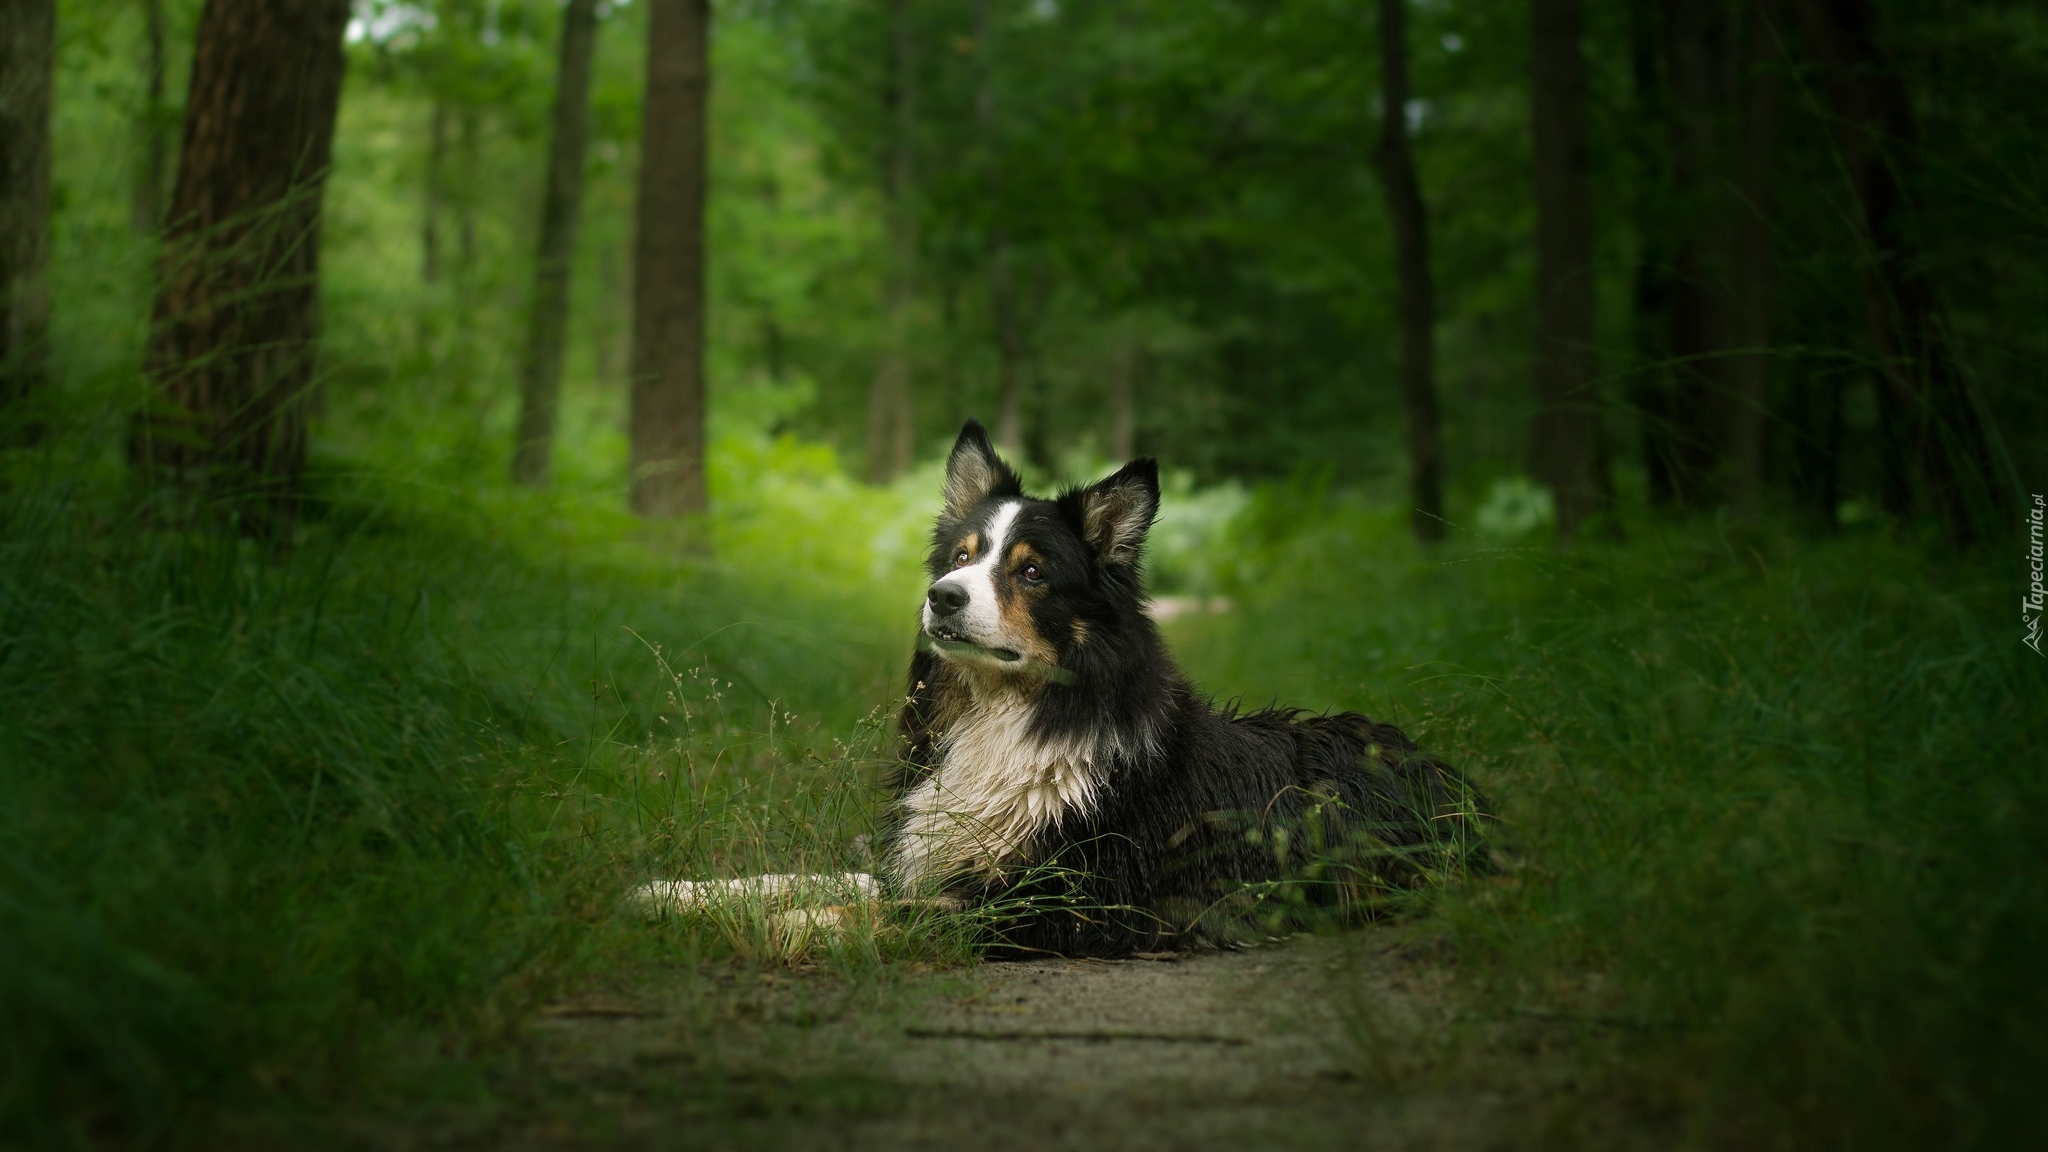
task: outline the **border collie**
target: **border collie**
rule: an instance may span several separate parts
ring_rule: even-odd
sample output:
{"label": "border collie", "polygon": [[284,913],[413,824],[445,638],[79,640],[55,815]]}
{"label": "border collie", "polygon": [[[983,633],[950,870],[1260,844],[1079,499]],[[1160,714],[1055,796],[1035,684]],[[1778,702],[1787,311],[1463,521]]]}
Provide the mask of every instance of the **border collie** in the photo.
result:
{"label": "border collie", "polygon": [[[1141,556],[1160,501],[1156,462],[1142,458],[1092,485],[1044,499],[1029,496],[977,421],[966,423],[949,457],[921,617],[921,646],[911,663],[891,819],[879,844],[883,888],[895,899],[967,909],[983,921],[997,953],[1105,956],[1222,944],[1312,904],[1369,908],[1376,895],[1446,876],[1477,843],[1485,810],[1472,787],[1396,729],[1356,713],[1308,716],[1295,709],[1239,714],[1200,695],[1175,665],[1146,607]],[[760,877],[738,883],[780,898],[873,892],[870,877]],[[642,899],[656,907],[699,906],[734,881],[648,885]]]}

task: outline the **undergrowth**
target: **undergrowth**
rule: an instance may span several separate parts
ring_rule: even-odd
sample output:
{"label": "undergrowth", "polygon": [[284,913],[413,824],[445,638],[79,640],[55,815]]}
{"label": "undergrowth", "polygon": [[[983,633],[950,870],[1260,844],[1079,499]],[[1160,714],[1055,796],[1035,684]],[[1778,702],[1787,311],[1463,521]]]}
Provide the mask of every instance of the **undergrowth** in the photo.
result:
{"label": "undergrowth", "polygon": [[[329,459],[314,478],[314,504],[289,556],[277,558],[230,534],[170,527],[96,459],[66,442],[15,458],[0,494],[0,765],[10,801],[0,807],[0,1127],[41,1144],[149,1140],[202,1130],[212,1110],[333,1105],[414,1038],[501,1029],[596,967],[673,958],[764,958],[747,928],[695,922],[653,931],[621,900],[631,883],[653,877],[846,864],[874,801],[874,708],[892,699],[908,642],[888,610],[902,576],[872,544],[896,525],[874,501],[833,503],[829,482],[806,487],[804,515],[838,518],[845,551],[799,559],[749,548],[752,515],[709,522],[678,538],[559,499],[458,486]],[[748,491],[748,514],[819,462],[797,445],[722,444],[720,483]],[[873,968],[886,953],[947,948],[928,934],[823,957],[829,964]]]}
{"label": "undergrowth", "polygon": [[[822,448],[728,433],[713,452],[714,516],[685,529],[641,527],[589,485],[540,496],[456,479],[463,462],[393,471],[372,451],[324,458],[305,527],[283,559],[219,533],[167,528],[104,457],[62,458],[63,443],[11,458],[0,498],[0,1030],[0,1127],[52,1145],[190,1137],[223,1112],[336,1108],[367,1091],[438,1091],[393,1078],[470,1039],[514,1031],[536,1006],[608,973],[785,962],[791,949],[765,908],[650,922],[622,897],[646,879],[865,869],[915,593],[918,541],[938,479],[929,469],[884,492],[852,485]],[[2041,1141],[2027,1070],[2048,1063],[2048,998],[2034,978],[2048,935],[2042,667],[2002,624],[2011,584],[1996,560],[1944,561],[1876,532],[1817,542],[1763,529],[1634,525],[1630,542],[1555,549],[1479,537],[1420,554],[1399,518],[1311,489],[1258,489],[1168,558],[1173,581],[1225,605],[1174,620],[1169,638],[1202,687],[1246,702],[1356,708],[1400,724],[1487,790],[1500,814],[1497,872],[1413,898],[1488,1011],[1576,1022],[1585,1123],[1617,1101],[1697,1146],[2002,1147]],[[809,960],[856,981],[969,955],[970,924],[861,918],[852,933],[805,942]]]}
{"label": "undergrowth", "polygon": [[1237,613],[1188,621],[1180,645],[1195,675],[1212,689],[1387,715],[1490,789],[1501,813],[1502,874],[1470,883],[1434,903],[1435,918],[1490,1011],[1575,1021],[1591,1084],[1581,1118],[1590,1132],[1619,1098],[1691,1146],[1996,1149],[2041,1144],[2048,1124],[2030,1101],[2036,1069],[2048,1065],[2048,994],[2035,977],[2048,950],[2048,671],[2008,625],[2014,566],[2002,553],[1957,562],[1876,533],[1819,541],[1718,525],[1634,526],[1632,542],[1556,551],[1495,540],[1419,557],[1392,516],[1300,491],[1276,494],[1235,551]]}

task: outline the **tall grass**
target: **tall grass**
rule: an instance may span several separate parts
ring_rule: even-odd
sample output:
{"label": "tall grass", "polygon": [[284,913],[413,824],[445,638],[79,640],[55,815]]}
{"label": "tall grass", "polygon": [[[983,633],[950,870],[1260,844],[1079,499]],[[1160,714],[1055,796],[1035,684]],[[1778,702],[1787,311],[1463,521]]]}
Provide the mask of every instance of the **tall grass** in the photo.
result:
{"label": "tall grass", "polygon": [[[166,528],[126,489],[118,464],[70,439],[9,459],[0,503],[0,1072],[0,1125],[51,1144],[201,1132],[217,1111],[332,1106],[419,1037],[490,1035],[591,974],[643,964],[777,957],[791,946],[756,909],[648,926],[620,897],[643,880],[864,868],[934,474],[879,493],[849,483],[825,450],[728,428],[712,455],[717,514],[686,531],[639,526],[598,479],[566,478],[552,497],[474,481],[467,456],[435,447],[432,420],[410,423],[403,454],[352,419],[341,395],[302,536],[282,562],[226,537]],[[1572,550],[1480,537],[1419,554],[1398,518],[1309,486],[1203,496],[1215,514],[1161,534],[1165,577],[1232,609],[1175,620],[1169,638],[1204,688],[1248,702],[1356,708],[1399,723],[1488,788],[1502,815],[1503,872],[1427,898],[1493,1008],[1581,1021],[1590,1108],[1618,1098],[1673,1122],[1700,1145],[1991,1147],[2040,1141],[2026,1070],[2048,1058],[2048,997],[2033,978],[2048,939],[2042,668],[2004,626],[2009,577],[1996,561],[1940,561],[1876,533],[1814,543],[1768,532],[1636,526],[1632,543]],[[847,972],[886,973],[896,958],[960,954],[956,935],[862,927],[823,956]]]}
{"label": "tall grass", "polygon": [[[796,445],[728,439],[717,456],[735,513],[673,540],[570,494],[553,500],[326,461],[295,551],[281,562],[229,536],[166,527],[78,442],[15,458],[0,497],[0,808],[0,1127],[57,1142],[159,1136],[203,1122],[205,1109],[333,1098],[406,1035],[493,1027],[598,962],[650,944],[619,897],[638,879],[851,861],[874,794],[870,711],[892,699],[909,640],[894,626],[911,545],[897,545],[897,507],[819,478],[833,463]],[[740,934],[698,924],[654,942],[706,955],[746,949]],[[809,550],[752,545],[766,521],[811,542]],[[805,517],[837,517],[832,533]]]}
{"label": "tall grass", "polygon": [[2036,978],[2048,953],[2048,671],[2008,626],[2014,564],[1998,553],[1965,563],[1874,534],[1817,542],[1760,532],[1733,539],[1710,523],[1675,530],[1638,525],[1635,543],[1569,552],[1480,541],[1423,557],[1404,542],[1394,517],[1272,493],[1236,555],[1238,614],[1189,622],[1182,652],[1208,686],[1391,714],[1494,791],[1509,871],[1440,902],[1441,923],[1497,1009],[1577,1020],[1604,1092],[1620,1091],[1700,1145],[1873,1148],[2039,1146],[2048,1122],[2029,1102],[2038,1068],[2048,1065],[2048,993]]}

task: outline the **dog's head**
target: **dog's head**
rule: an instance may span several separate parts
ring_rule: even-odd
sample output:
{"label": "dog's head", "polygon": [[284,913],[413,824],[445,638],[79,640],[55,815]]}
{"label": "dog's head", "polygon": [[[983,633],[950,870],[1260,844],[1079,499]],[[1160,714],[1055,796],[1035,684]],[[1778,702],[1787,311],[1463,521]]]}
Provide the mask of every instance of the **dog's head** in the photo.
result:
{"label": "dog's head", "polygon": [[968,421],[948,459],[943,508],[937,520],[928,567],[931,578],[921,615],[924,630],[942,659],[996,674],[1030,675],[1072,666],[1071,656],[1091,642],[1112,641],[1143,617],[1140,564],[1145,538],[1159,506],[1157,466],[1150,458],[1134,461],[1100,482],[1045,500],[1026,495],[1015,472],[999,458],[980,423]]}

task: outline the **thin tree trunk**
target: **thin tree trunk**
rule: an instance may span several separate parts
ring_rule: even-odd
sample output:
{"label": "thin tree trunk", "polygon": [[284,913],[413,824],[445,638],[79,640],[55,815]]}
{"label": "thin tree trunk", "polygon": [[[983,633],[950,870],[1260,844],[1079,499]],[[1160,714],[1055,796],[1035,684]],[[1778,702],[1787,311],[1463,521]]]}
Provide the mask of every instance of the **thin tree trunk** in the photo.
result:
{"label": "thin tree trunk", "polygon": [[1839,459],[1843,428],[1843,379],[1839,372],[1810,371],[1797,373],[1787,396],[1786,420],[1791,434],[1790,479],[1796,504],[1822,533],[1836,529],[1839,498]]}
{"label": "thin tree trunk", "polygon": [[911,310],[915,299],[917,240],[915,210],[912,201],[914,180],[915,62],[907,0],[891,0],[890,11],[888,77],[883,97],[890,124],[884,178],[888,262],[884,325],[884,344],[870,388],[866,443],[868,479],[882,484],[909,469],[914,443],[913,379],[909,356]]}
{"label": "thin tree trunk", "polygon": [[439,283],[442,274],[440,225],[445,198],[448,105],[437,97],[433,102],[430,117],[421,236],[422,248],[422,280],[429,285]]}
{"label": "thin tree trunk", "polygon": [[1024,445],[1022,404],[1024,347],[1017,314],[1011,252],[1006,230],[998,227],[991,231],[989,257],[991,316],[997,343],[997,400],[996,445],[1014,458],[1022,455]]}
{"label": "thin tree trunk", "polygon": [[7,410],[42,388],[47,372],[47,330],[49,315],[47,272],[50,238],[51,114],[55,51],[55,0],[0,0],[0,419],[5,419],[4,440],[34,439],[38,430],[22,415]]}
{"label": "thin tree trunk", "polygon": [[706,188],[706,115],[710,83],[708,49],[711,13],[708,0],[654,0],[649,4],[648,63],[637,209],[631,427],[631,508],[645,517],[664,517],[701,512],[708,506],[705,473],[705,313],[704,216]]}
{"label": "thin tree trunk", "polygon": [[1918,133],[1903,80],[1889,68],[1875,38],[1875,15],[1868,0],[1800,0],[1800,19],[1825,75],[1838,142],[1859,207],[1858,234],[1864,248],[1866,310],[1891,401],[1904,417],[1910,455],[1917,463],[1925,502],[1953,547],[1967,548],[2008,502],[1992,443],[1948,334],[1943,304],[1912,233],[1910,187],[1917,166],[1912,145]]}
{"label": "thin tree trunk", "polygon": [[868,479],[870,483],[884,484],[908,468],[910,443],[905,412],[910,405],[911,373],[903,337],[898,335],[906,328],[902,311],[892,303],[885,318],[887,347],[880,358],[870,387],[867,430]]}
{"label": "thin tree trunk", "polygon": [[583,188],[584,163],[588,134],[588,96],[597,23],[596,0],[571,0],[564,11],[548,181],[544,197],[526,354],[521,374],[521,409],[511,475],[516,483],[539,484],[547,480],[556,422],[570,294],[570,284]]}
{"label": "thin tree trunk", "polygon": [[[1127,461],[1135,457],[1137,378],[1142,357],[1140,331],[1134,315],[1127,311],[1112,327],[1114,344],[1108,390],[1110,456],[1117,461]],[[1135,84],[1131,57],[1127,53],[1118,63],[1117,78],[1119,89],[1115,120],[1118,146],[1127,152],[1135,154],[1138,125],[1128,93]],[[1116,243],[1114,266],[1125,297],[1138,279],[1130,237],[1122,236]],[[1117,5],[1116,18],[1119,34],[1129,42],[1137,33],[1137,14],[1134,3],[1124,2]]]}
{"label": "thin tree trunk", "polygon": [[163,0],[143,0],[145,22],[144,105],[139,121],[140,148],[139,169],[131,201],[131,229],[138,235],[152,235],[159,227],[163,205],[163,193],[168,165],[168,142],[164,124],[165,42]]}
{"label": "thin tree trunk", "polygon": [[1735,253],[1737,301],[1734,318],[1734,343],[1739,353],[1731,362],[1732,401],[1729,433],[1733,496],[1739,512],[1754,517],[1761,501],[1763,484],[1764,420],[1769,403],[1772,271],[1771,260],[1772,235],[1771,176],[1779,87],[1777,31],[1769,17],[1771,6],[1761,1],[1750,4],[1742,132],[1742,209],[1736,219]]}
{"label": "thin tree trunk", "polygon": [[1108,392],[1110,415],[1109,453],[1113,461],[1127,461],[1135,457],[1135,395],[1139,356],[1136,340],[1128,331],[1118,334],[1113,350]]}
{"label": "thin tree trunk", "polygon": [[467,288],[474,276],[477,253],[476,210],[480,123],[479,111],[474,106],[460,108],[458,119],[458,153],[461,175],[456,204],[458,240],[457,259],[457,282],[465,288],[465,305],[467,298]]}
{"label": "thin tree trunk", "polygon": [[351,9],[348,0],[208,0],[201,15],[146,366],[161,398],[136,420],[130,456],[147,475],[199,485],[239,516],[242,530],[280,542],[297,509],[318,330],[318,260],[321,205],[345,63],[341,37]]}
{"label": "thin tree trunk", "polygon": [[1012,252],[1007,230],[1001,222],[1001,184],[996,162],[999,149],[999,131],[994,83],[994,31],[987,0],[975,0],[977,65],[976,117],[984,151],[984,190],[990,213],[999,219],[990,226],[986,253],[991,321],[997,345],[997,411],[995,437],[997,446],[1015,458],[1023,454],[1023,364],[1025,352],[1017,311]]}
{"label": "thin tree trunk", "polygon": [[1409,142],[1406,113],[1409,96],[1406,0],[1378,0],[1382,115],[1377,161],[1380,179],[1396,241],[1396,264],[1401,303],[1403,395],[1410,462],[1411,526],[1418,539],[1428,543],[1444,538],[1440,426],[1434,370],[1433,334],[1435,309],[1428,254],[1427,217]]}
{"label": "thin tree trunk", "polygon": [[1664,10],[1673,104],[1674,189],[1678,205],[1670,287],[1673,463],[1671,480],[1681,502],[1703,506],[1716,501],[1727,437],[1729,331],[1726,254],[1729,215],[1726,147],[1728,34],[1724,5],[1697,0],[1666,0]]}
{"label": "thin tree trunk", "polygon": [[1628,390],[1639,421],[1640,447],[1651,505],[1663,508],[1677,499],[1672,408],[1671,335],[1671,257],[1666,225],[1671,174],[1668,156],[1671,136],[1662,65],[1662,0],[1631,0],[1630,28],[1633,119],[1639,134],[1632,142],[1641,154],[1651,158],[1634,205],[1634,223],[1638,243],[1631,298],[1635,364]]}
{"label": "thin tree trunk", "polygon": [[943,347],[949,352],[944,358],[946,364],[945,381],[950,422],[959,423],[969,417],[968,404],[969,383],[964,365],[966,358],[958,353],[962,345],[960,312],[962,283],[960,277],[948,275],[941,279],[940,320],[944,334]]}
{"label": "thin tree trunk", "polygon": [[1532,0],[1533,50],[1532,100],[1537,201],[1537,387],[1540,409],[1534,430],[1540,473],[1555,495],[1558,537],[1568,541],[1588,516],[1599,510],[1600,484],[1594,475],[1592,364],[1593,288],[1590,196],[1585,117],[1585,68],[1580,52],[1582,17],[1580,0]]}

